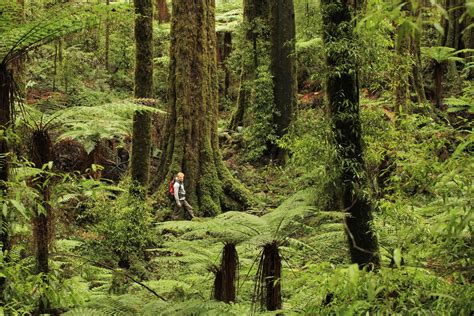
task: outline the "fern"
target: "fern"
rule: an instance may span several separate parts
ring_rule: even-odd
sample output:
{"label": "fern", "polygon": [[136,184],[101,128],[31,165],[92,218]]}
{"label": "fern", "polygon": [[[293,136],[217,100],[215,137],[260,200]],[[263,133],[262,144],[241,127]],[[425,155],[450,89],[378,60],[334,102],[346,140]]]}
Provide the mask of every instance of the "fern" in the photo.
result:
{"label": "fern", "polygon": [[154,113],[166,113],[149,105],[140,105],[147,104],[153,105],[153,100],[144,99],[142,100],[123,100],[98,106],[90,107],[84,106],[72,107],[57,111],[50,115],[43,114],[31,107],[26,107],[21,115],[20,119],[30,125],[43,125],[53,127],[61,133],[57,140],[72,139],[77,141],[84,145],[85,149],[88,154],[93,151],[95,147],[100,141],[131,134],[133,113],[136,111],[148,111]]}
{"label": "fern", "polygon": [[14,59],[37,47],[69,34],[94,26],[98,21],[98,11],[91,6],[78,5],[58,6],[49,10],[47,14],[30,22],[25,23],[18,26],[12,16],[18,12],[18,8],[12,4],[13,1],[7,1],[0,3],[0,9],[6,18],[0,24],[1,37],[0,40],[0,64],[7,64]]}

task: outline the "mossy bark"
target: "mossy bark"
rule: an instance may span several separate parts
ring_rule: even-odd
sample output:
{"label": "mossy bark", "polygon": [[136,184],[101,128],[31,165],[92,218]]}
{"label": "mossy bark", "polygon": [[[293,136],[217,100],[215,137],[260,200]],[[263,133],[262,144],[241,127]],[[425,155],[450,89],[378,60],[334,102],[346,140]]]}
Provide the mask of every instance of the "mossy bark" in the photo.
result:
{"label": "mossy bark", "polygon": [[[135,74],[135,83],[134,96],[137,98],[153,98],[153,30],[152,26],[153,22],[153,6],[151,0],[134,0],[135,10],[135,39],[136,43]],[[133,119],[132,152],[131,157],[131,176],[134,183],[143,186],[147,186],[149,175],[151,140],[151,114],[144,111],[135,111]]]}
{"label": "mossy bark", "polygon": [[107,9],[105,25],[105,42],[104,47],[105,53],[104,60],[105,68],[108,72],[109,68],[109,61],[110,41],[110,9],[109,11],[110,0],[106,0]]}
{"label": "mossy bark", "polygon": [[[422,72],[421,55],[421,32],[418,30],[404,30],[398,30],[398,36],[396,44],[397,59],[397,75],[395,79],[395,98],[396,110],[402,112],[408,112],[411,110],[410,105],[411,101],[409,96],[413,93],[416,97],[417,103],[426,103],[426,97]],[[421,21],[421,3],[415,8],[409,3],[405,3],[402,8],[409,17],[417,21]]]}
{"label": "mossy bark", "polygon": [[240,77],[240,85],[236,108],[233,114],[229,128],[236,131],[238,126],[244,126],[246,122],[247,110],[249,109],[251,101],[251,89],[249,85],[255,78],[257,69],[259,65],[259,60],[258,55],[264,52],[259,52],[258,41],[258,37],[265,35],[264,40],[269,40],[268,35],[259,33],[257,23],[264,21],[268,21],[269,17],[268,9],[270,4],[269,0],[258,1],[254,0],[244,0],[243,6],[244,8],[244,24],[246,28],[245,39],[248,45],[242,61],[242,67]]}
{"label": "mossy bark", "polygon": [[[270,60],[273,83],[273,96],[275,109],[273,113],[272,123],[275,127],[276,137],[280,138],[287,133],[296,103],[296,94],[297,88],[295,54],[295,17],[293,0],[265,1],[244,0],[244,19],[248,28],[246,35],[246,39],[252,48],[252,52],[243,63],[241,75],[241,86],[237,106],[231,122],[230,128],[235,129],[240,125],[244,125],[246,112],[250,106],[250,88],[246,85],[256,77],[256,70],[260,64],[259,60],[268,55]],[[285,161],[287,155],[286,151],[280,148],[274,141],[268,144],[268,151],[273,159]],[[270,49],[260,48],[257,43],[268,40]],[[262,31],[262,22],[266,30]]]}
{"label": "mossy bark", "polygon": [[353,28],[353,9],[349,0],[322,0],[321,6],[323,21],[323,39],[326,50],[326,62],[329,70],[326,80],[326,84],[330,117],[332,121],[333,139],[336,151],[336,158],[334,163],[338,168],[335,178],[335,198],[340,210],[348,212],[345,222],[352,262],[364,266],[379,267],[378,245],[376,237],[370,226],[372,206],[366,197],[362,196],[360,189],[363,183],[361,175],[365,173],[362,142],[359,102],[359,97],[356,61],[346,56],[353,56],[349,50],[354,49]]}
{"label": "mossy bark", "polygon": [[[441,39],[441,46],[451,47],[457,50],[464,49],[466,43],[463,39],[463,34],[468,26],[466,23],[467,19],[466,17],[462,19],[461,18],[464,14],[468,15],[466,12],[466,0],[445,0],[444,7],[447,12],[448,18],[443,20],[444,35]],[[460,93],[461,80],[459,71],[461,64],[453,61],[448,61],[446,66],[447,78],[451,83],[451,92]]]}
{"label": "mossy bark", "polygon": [[219,90],[220,96],[225,98],[229,96],[229,90],[231,82],[231,73],[226,63],[226,62],[230,55],[232,51],[232,32],[221,32],[217,33],[217,38],[218,42],[217,47],[217,56],[218,66],[222,69],[224,73],[223,84],[221,82],[220,86],[223,88]]}
{"label": "mossy bark", "polygon": [[222,160],[218,145],[217,125],[218,113],[218,99],[215,18],[215,0],[175,0],[173,4],[173,16],[171,22],[171,40],[168,118],[158,175],[161,186],[160,191],[166,192],[167,180],[180,171],[185,173],[185,184],[188,200],[200,215],[210,216],[218,214],[223,210],[242,210],[249,206],[249,193],[232,176]]}

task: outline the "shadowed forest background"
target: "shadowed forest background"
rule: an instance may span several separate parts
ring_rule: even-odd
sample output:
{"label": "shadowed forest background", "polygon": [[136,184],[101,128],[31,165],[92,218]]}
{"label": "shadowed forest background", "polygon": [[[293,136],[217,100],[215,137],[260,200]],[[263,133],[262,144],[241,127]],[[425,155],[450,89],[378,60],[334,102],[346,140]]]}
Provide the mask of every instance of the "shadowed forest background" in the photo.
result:
{"label": "shadowed forest background", "polygon": [[[474,112],[474,2],[470,0],[176,0],[92,1],[0,0],[0,265],[0,315],[195,315],[300,314],[319,315],[388,314],[471,315],[474,311],[473,262],[474,138],[472,133]],[[178,172],[185,172],[186,196],[197,217],[190,220],[185,213],[177,213],[167,193],[170,182]]]}

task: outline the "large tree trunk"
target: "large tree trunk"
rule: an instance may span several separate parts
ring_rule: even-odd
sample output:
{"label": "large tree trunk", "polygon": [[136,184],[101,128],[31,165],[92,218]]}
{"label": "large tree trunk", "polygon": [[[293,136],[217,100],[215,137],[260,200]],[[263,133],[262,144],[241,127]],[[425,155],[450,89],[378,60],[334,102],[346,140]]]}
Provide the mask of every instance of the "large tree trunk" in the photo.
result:
{"label": "large tree trunk", "polygon": [[[41,274],[44,281],[47,282],[47,275],[49,271],[49,265],[48,261],[49,253],[49,243],[52,236],[51,222],[52,220],[52,210],[49,202],[51,193],[47,175],[43,175],[34,181],[33,184],[42,198],[36,210],[36,215],[33,220],[33,227],[36,255],[36,273]],[[31,155],[31,159],[36,168],[40,169],[46,164],[53,159],[52,150],[52,143],[47,131],[33,131]],[[39,314],[44,313],[49,309],[49,303],[46,297],[42,295],[40,299],[38,310]]]}
{"label": "large tree trunk", "polygon": [[170,21],[171,15],[170,15],[166,1],[167,0],[156,0],[156,7],[157,11],[156,18],[160,24],[164,23],[168,23]]}
{"label": "large tree trunk", "polygon": [[163,147],[161,163],[159,167],[159,180],[164,193],[166,181],[179,171],[186,173],[185,184],[188,200],[197,209],[199,214],[208,216],[218,214],[223,210],[238,209],[242,210],[249,205],[248,193],[232,176],[223,163],[218,146],[217,123],[218,118],[216,44],[215,21],[215,0],[175,0],[173,4],[173,15],[171,23],[171,40],[168,120]]}
{"label": "large tree trunk", "polygon": [[[272,35],[271,40],[271,64],[274,86],[274,93],[275,111],[273,117],[273,122],[276,128],[276,136],[279,138],[283,137],[287,132],[292,119],[294,109],[296,105],[296,92],[297,88],[295,54],[295,17],[293,0],[281,0],[279,1],[272,1],[271,18],[271,31]],[[273,158],[285,163],[287,156],[287,152],[275,143],[271,143],[269,148]]]}
{"label": "large tree trunk", "polygon": [[353,18],[350,0],[322,0],[321,6],[323,21],[323,38],[326,50],[326,61],[329,70],[326,81],[329,111],[332,122],[334,144],[336,149],[336,159],[333,163],[339,167],[335,176],[335,196],[340,209],[348,212],[345,222],[352,262],[357,263],[361,266],[379,267],[378,245],[377,240],[370,226],[372,207],[370,203],[359,191],[363,181],[360,176],[365,173],[364,166],[359,105],[359,95],[357,77],[357,66],[355,60],[346,56],[351,56],[350,47],[347,43],[353,42],[353,29],[350,25]]}
{"label": "large tree trunk", "polygon": [[[153,30],[152,26],[153,20],[153,8],[151,0],[134,0],[135,10],[135,34],[136,48],[135,71],[135,87],[134,94],[136,98],[153,98]],[[131,157],[131,176],[134,183],[145,187],[148,183],[150,158],[151,140],[151,114],[145,111],[135,111],[133,119],[132,152]]]}

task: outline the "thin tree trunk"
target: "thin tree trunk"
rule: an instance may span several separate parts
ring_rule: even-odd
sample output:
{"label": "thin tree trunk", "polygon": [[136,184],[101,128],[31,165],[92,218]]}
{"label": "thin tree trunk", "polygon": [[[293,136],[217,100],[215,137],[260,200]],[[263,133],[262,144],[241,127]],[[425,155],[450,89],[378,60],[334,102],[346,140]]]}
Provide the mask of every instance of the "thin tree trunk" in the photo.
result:
{"label": "thin tree trunk", "polygon": [[[12,88],[12,77],[5,64],[0,64],[0,135],[2,135],[0,138],[0,196],[5,197],[7,194],[8,189],[7,182],[9,178],[9,148],[7,140],[5,136],[8,136],[7,132],[11,125]],[[1,211],[0,218],[0,241],[2,244],[2,251],[4,255],[11,249],[10,237],[9,233],[10,225],[7,217]],[[0,277],[0,303],[3,303],[4,298],[2,294],[5,286],[6,280],[4,277]],[[6,256],[6,262],[9,256]]]}
{"label": "thin tree trunk", "polygon": [[228,303],[230,302],[234,302],[236,297],[236,286],[238,274],[238,255],[236,249],[235,244],[229,243],[225,243],[222,255],[221,264],[216,273],[214,287],[214,299]]}
{"label": "thin tree trunk", "polygon": [[265,8],[268,7],[267,1],[244,0],[244,22],[246,27],[245,40],[249,45],[246,49],[248,55],[243,56],[241,73],[240,76],[240,85],[236,108],[231,119],[229,129],[236,130],[240,126],[245,126],[244,122],[248,111],[246,110],[250,107],[251,91],[250,83],[255,79],[256,71],[258,67],[258,54],[259,54],[257,45],[258,35],[256,21],[256,19],[266,20],[268,15]]}
{"label": "thin tree trunk", "polygon": [[[292,120],[293,112],[296,105],[296,92],[297,88],[295,54],[295,17],[293,0],[282,0],[271,2],[271,45],[271,65],[274,87],[274,95],[275,109],[273,118],[273,122],[276,128],[276,136],[279,138],[283,137],[288,131],[289,126]],[[273,158],[283,163],[287,160],[287,151],[279,147],[276,143],[272,143],[269,148]]]}
{"label": "thin tree trunk", "polygon": [[356,61],[346,56],[351,56],[349,43],[354,40],[353,30],[350,26],[353,19],[350,0],[321,0],[321,6],[323,21],[323,37],[326,53],[326,62],[329,70],[338,68],[338,72],[328,71],[326,82],[329,111],[332,122],[333,136],[336,152],[336,158],[334,164],[338,169],[334,181],[338,185],[334,189],[339,209],[348,212],[345,222],[352,262],[357,263],[361,267],[366,266],[377,268],[380,263],[377,239],[370,225],[372,207],[369,201],[362,194],[360,188],[363,184],[361,176],[365,173],[363,154],[357,76],[357,68]]}
{"label": "thin tree trunk", "polygon": [[187,198],[192,206],[198,210],[198,214],[209,216],[217,214],[224,210],[239,210],[249,206],[248,192],[232,176],[222,160],[218,145],[217,125],[218,113],[218,101],[215,18],[215,0],[175,0],[173,4],[171,27],[171,42],[168,120],[162,150],[162,156],[158,175],[162,193],[166,191],[166,179],[169,179],[180,170],[186,174],[185,183]]}
{"label": "thin tree trunk", "polygon": [[[52,212],[49,201],[51,192],[48,183],[48,179],[46,175],[42,175],[39,179],[35,180],[33,184],[41,195],[42,199],[36,210],[36,215],[33,220],[34,226],[34,236],[36,252],[36,273],[42,275],[42,279],[47,283],[47,275],[49,272],[49,265],[48,261],[49,253],[49,244],[52,233],[50,229],[51,224]],[[31,159],[36,168],[40,169],[52,159],[52,143],[47,131],[33,131],[32,144]],[[39,302],[38,313],[45,313],[49,308],[49,303],[46,297],[42,295]]]}
{"label": "thin tree trunk", "polygon": [[443,65],[436,62],[434,71],[435,91],[435,100],[437,108],[440,109],[442,108],[442,92],[443,94],[442,87],[443,69]]}
{"label": "thin tree trunk", "polygon": [[226,63],[226,62],[232,51],[232,33],[228,32],[224,32],[224,47],[223,51],[224,53],[223,64],[223,68],[225,72],[224,87],[224,95],[226,98],[229,94],[229,89],[231,82],[231,74]]}
{"label": "thin tree trunk", "polygon": [[[153,30],[152,26],[153,20],[153,8],[151,0],[135,0],[135,34],[136,48],[135,71],[135,87],[134,94],[136,98],[153,98]],[[150,157],[151,143],[151,114],[144,111],[135,111],[133,119],[132,152],[131,157],[131,173],[132,181],[141,186],[146,187],[148,184]]]}
{"label": "thin tree trunk", "polygon": [[110,4],[110,0],[106,0],[107,10],[106,20],[105,31],[105,68],[108,72],[109,68],[109,60],[110,42],[110,12],[109,8],[108,8]]}
{"label": "thin tree trunk", "polygon": [[260,264],[258,273],[257,274],[260,279],[259,282],[260,286],[259,293],[262,307],[265,306],[268,311],[274,311],[282,308],[281,285],[281,271],[282,267],[278,244],[275,242],[264,245]]}

